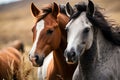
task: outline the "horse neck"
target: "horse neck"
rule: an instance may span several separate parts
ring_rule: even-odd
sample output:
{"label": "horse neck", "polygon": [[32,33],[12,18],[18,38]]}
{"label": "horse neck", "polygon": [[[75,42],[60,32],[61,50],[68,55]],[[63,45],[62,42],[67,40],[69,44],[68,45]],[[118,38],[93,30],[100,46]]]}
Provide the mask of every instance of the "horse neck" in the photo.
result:
{"label": "horse neck", "polygon": [[54,64],[55,67],[59,67],[60,65],[60,67],[64,65],[62,64],[65,64],[65,58],[64,60],[63,50],[60,48],[57,49],[53,51]]}
{"label": "horse neck", "polygon": [[[64,21],[60,16],[59,18],[58,22],[59,20],[59,25],[61,32],[61,41],[59,46],[60,47],[55,50],[54,51],[53,55],[54,61],[54,65],[58,72],[62,73],[64,72],[65,74],[65,70],[67,69],[67,64],[65,60],[64,53],[64,51],[67,45],[67,34],[64,28],[66,27],[64,26],[68,23],[63,22],[65,23],[61,22]],[[62,71],[63,72],[61,72],[61,71]]]}
{"label": "horse neck", "polygon": [[[113,55],[114,49],[117,50],[115,49],[117,46],[113,44],[104,38],[104,36],[103,36],[101,31],[98,31],[97,38],[97,44],[98,52],[96,53],[98,53],[97,57],[99,58],[97,58],[99,62],[105,62]],[[112,49],[113,52],[111,52]]]}
{"label": "horse neck", "polygon": [[53,52],[54,66],[54,70],[56,70],[58,75],[59,75],[63,76],[60,74],[66,74],[67,70],[66,72],[67,66],[67,64],[65,60],[64,55],[65,45],[66,43],[62,41],[58,49],[54,50]]}
{"label": "horse neck", "polygon": [[[95,64],[94,63],[96,59],[97,55],[97,37],[95,31],[94,34],[94,38],[91,48],[87,50],[83,53],[84,54],[80,56],[79,66],[79,70],[81,74],[82,76],[83,74],[82,79],[83,80],[89,80],[90,77],[94,69]],[[82,70],[81,71],[81,69],[82,69]]]}
{"label": "horse neck", "polygon": [[[83,53],[83,54],[80,58],[80,68],[78,69],[83,69],[80,71],[82,71],[81,73],[83,74],[84,80],[89,80],[91,77],[92,76],[96,75],[94,73],[97,67],[100,67],[97,65],[100,65],[104,63],[108,60],[110,59],[110,57],[114,55],[115,53],[116,48],[118,49],[115,45],[110,43],[109,41],[105,39],[101,31],[99,29],[96,34],[95,32],[94,35],[94,40],[91,48]],[[112,49],[112,53],[111,51]],[[113,53],[114,51],[114,54]]]}

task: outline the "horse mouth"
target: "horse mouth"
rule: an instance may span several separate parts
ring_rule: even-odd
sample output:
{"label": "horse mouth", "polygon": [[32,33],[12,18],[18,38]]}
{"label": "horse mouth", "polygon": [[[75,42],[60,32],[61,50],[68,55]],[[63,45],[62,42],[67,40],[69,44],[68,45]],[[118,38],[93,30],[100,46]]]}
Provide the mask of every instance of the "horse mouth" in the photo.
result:
{"label": "horse mouth", "polygon": [[65,50],[64,55],[65,58],[67,63],[70,64],[75,64],[77,61],[77,57],[76,53],[74,49],[73,49],[69,51]]}
{"label": "horse mouth", "polygon": [[67,64],[76,64],[73,62],[68,62],[67,60]]}
{"label": "horse mouth", "polygon": [[41,67],[43,64],[43,62],[40,63],[32,62],[32,65],[35,67]]}
{"label": "horse mouth", "polygon": [[42,58],[33,58],[29,61],[31,61],[33,66],[36,67],[41,67],[42,66],[44,61],[44,57],[40,57]]}
{"label": "horse mouth", "polygon": [[73,64],[77,63],[77,58],[75,57],[71,57],[73,58],[66,58],[67,65],[68,64]]}
{"label": "horse mouth", "polygon": [[32,64],[32,66],[36,67],[40,67],[39,66],[35,61],[36,60],[30,60]]}
{"label": "horse mouth", "polygon": [[39,67],[41,66],[35,63],[33,63],[31,64],[35,67]]}

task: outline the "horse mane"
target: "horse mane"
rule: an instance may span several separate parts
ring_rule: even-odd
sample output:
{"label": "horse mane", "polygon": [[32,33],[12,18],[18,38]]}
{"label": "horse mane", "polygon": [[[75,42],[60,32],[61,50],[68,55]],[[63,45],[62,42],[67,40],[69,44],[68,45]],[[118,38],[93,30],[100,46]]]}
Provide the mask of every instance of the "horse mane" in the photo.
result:
{"label": "horse mane", "polygon": [[[106,39],[112,43],[113,44],[120,46],[120,28],[116,25],[114,23],[114,26],[117,26],[113,28],[113,24],[111,24],[106,18],[105,20],[105,16],[99,11],[100,7],[96,7],[95,5],[95,12],[93,16],[92,16],[87,15],[87,17],[91,23],[92,23],[94,28],[99,28],[101,31],[105,39]],[[85,2],[81,3],[79,3],[75,5],[75,7],[77,10],[70,18],[70,19],[74,19],[78,17],[82,12],[87,11],[87,6]]]}
{"label": "horse mane", "polygon": [[60,13],[67,15],[66,12],[65,7],[66,6],[61,4],[59,5],[60,9]]}

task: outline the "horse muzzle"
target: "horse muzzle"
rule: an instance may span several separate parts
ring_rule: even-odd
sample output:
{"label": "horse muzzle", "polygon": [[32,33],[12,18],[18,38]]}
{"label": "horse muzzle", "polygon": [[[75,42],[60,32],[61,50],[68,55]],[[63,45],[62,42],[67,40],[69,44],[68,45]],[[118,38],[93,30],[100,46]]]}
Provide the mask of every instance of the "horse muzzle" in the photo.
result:
{"label": "horse muzzle", "polygon": [[37,55],[33,56],[29,56],[30,61],[31,61],[33,66],[38,67],[42,66],[44,61],[44,56],[40,56]]}
{"label": "horse muzzle", "polygon": [[73,50],[69,51],[65,50],[64,55],[66,58],[66,62],[69,64],[75,64],[77,61],[75,50],[74,52]]}

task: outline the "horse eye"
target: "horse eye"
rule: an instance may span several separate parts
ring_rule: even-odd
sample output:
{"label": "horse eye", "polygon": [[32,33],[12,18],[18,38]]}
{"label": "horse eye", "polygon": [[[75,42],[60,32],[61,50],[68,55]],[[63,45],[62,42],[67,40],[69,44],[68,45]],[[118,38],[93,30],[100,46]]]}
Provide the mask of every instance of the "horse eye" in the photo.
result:
{"label": "horse eye", "polygon": [[89,29],[88,27],[84,29],[84,33],[88,33],[90,31],[90,27]]}
{"label": "horse eye", "polygon": [[53,30],[49,29],[48,31],[47,29],[47,34],[52,34]]}

